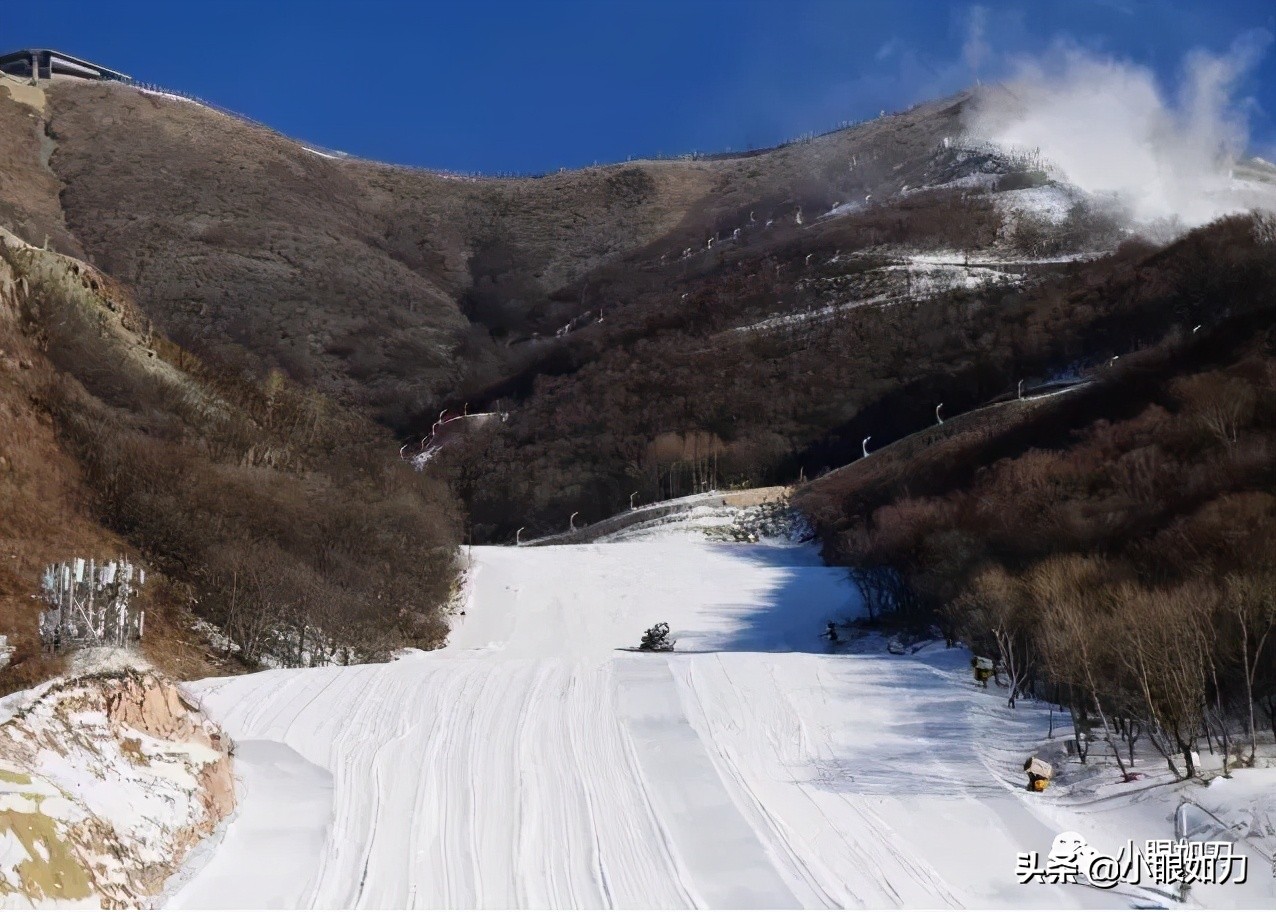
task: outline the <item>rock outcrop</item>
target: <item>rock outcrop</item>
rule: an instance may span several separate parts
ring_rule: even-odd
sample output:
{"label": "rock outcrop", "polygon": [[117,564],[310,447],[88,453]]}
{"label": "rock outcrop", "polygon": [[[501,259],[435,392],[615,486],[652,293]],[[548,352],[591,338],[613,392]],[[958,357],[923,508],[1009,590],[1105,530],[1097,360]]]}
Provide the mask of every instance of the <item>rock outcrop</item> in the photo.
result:
{"label": "rock outcrop", "polygon": [[58,682],[8,700],[10,717],[0,724],[0,903],[98,902],[106,908],[145,906],[189,853],[235,806],[229,739],[170,681],[154,673],[131,670]]}

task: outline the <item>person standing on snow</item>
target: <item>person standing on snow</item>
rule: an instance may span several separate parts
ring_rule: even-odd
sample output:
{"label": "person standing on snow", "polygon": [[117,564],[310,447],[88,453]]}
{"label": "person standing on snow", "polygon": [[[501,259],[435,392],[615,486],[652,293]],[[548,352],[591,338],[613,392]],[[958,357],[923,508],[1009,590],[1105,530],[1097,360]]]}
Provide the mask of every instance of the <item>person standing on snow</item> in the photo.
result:
{"label": "person standing on snow", "polygon": [[834,621],[828,622],[826,631],[820,636],[828,639],[831,646],[835,646],[839,642],[839,638]]}

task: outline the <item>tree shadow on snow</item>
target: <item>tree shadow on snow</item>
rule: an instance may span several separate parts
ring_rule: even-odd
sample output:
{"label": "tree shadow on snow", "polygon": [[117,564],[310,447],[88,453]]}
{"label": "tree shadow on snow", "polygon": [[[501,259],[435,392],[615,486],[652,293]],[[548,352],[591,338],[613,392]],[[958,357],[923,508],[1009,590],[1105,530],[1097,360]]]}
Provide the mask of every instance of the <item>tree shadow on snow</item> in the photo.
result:
{"label": "tree shadow on snow", "polygon": [[700,609],[705,622],[703,629],[685,625],[671,634],[681,642],[675,653],[716,652],[798,652],[824,654],[833,652],[827,640],[821,637],[829,620],[841,624],[864,614],[862,601],[845,568],[825,566],[814,547],[730,544],[712,545],[711,549],[769,571],[769,582],[754,591],[752,600],[742,603],[737,600],[709,604]]}

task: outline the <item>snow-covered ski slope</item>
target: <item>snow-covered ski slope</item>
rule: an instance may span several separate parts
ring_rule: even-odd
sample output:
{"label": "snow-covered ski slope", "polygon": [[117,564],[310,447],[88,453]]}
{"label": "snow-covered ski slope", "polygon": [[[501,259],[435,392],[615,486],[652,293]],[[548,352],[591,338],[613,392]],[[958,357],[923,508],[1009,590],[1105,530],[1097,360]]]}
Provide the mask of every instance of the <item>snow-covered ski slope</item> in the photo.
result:
{"label": "snow-covered ski slope", "polygon": [[[474,548],[468,604],[447,648],[384,665],[277,671],[195,684],[207,708],[237,739],[243,806],[222,835],[169,891],[172,907],[791,907],[1128,906],[1139,894],[1080,886],[1018,885],[1015,853],[1036,849],[1045,857],[1056,833],[1077,828],[1096,846],[1170,835],[1169,809],[1155,801],[1140,812],[1136,799],[1082,806],[1022,790],[1020,763],[1045,732],[1044,708],[1005,709],[1003,694],[976,689],[967,679],[967,653],[935,647],[904,657],[875,648],[830,655],[817,637],[827,621],[856,614],[859,600],[840,570],[824,567],[808,546],[723,544],[694,541],[672,528],[645,541],[537,548]],[[679,649],[673,654],[630,653],[646,626],[668,620]]]}

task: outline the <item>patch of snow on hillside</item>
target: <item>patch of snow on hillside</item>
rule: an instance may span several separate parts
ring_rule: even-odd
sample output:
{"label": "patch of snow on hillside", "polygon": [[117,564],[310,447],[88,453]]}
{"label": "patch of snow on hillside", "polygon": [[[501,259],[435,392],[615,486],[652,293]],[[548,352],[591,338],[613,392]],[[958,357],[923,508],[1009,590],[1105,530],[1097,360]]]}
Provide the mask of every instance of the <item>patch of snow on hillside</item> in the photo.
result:
{"label": "patch of snow on hillside", "polygon": [[901,273],[906,277],[907,294],[911,296],[929,296],[957,289],[974,290],[990,284],[1009,283],[1017,281],[1019,277],[1000,269],[964,263],[960,254],[953,255],[953,261],[943,261],[949,254],[919,254],[910,258],[910,263],[883,267],[883,271]]}
{"label": "patch of snow on hillside", "polygon": [[907,196],[927,191],[950,190],[980,190],[988,192],[992,192],[1004,175],[997,173],[990,173],[978,172],[940,183],[906,188],[901,191],[901,195]]}
{"label": "patch of snow on hillside", "polygon": [[721,505],[698,506],[686,511],[641,522],[597,539],[598,543],[683,540],[702,543],[706,541],[766,543],[776,545],[792,544],[810,538],[809,529],[788,507],[785,501],[771,501],[753,506],[745,507]]}
{"label": "patch of snow on hillside", "polygon": [[730,528],[734,522],[737,512],[736,508],[716,506],[703,506],[670,516],[654,518],[600,538],[599,543],[611,543],[677,539],[703,542],[711,531]]}
{"label": "patch of snow on hillside", "polygon": [[808,323],[817,323],[831,318],[841,311],[856,307],[886,303],[891,299],[883,295],[864,299],[829,305],[804,311],[798,311],[764,319],[754,323],[734,328],[735,332],[766,332]]}
{"label": "patch of snow on hillside", "polygon": [[197,100],[182,95],[154,89],[143,88],[139,86],[134,86],[136,90],[144,94],[204,107],[207,107]]}
{"label": "patch of snow on hillside", "polygon": [[148,670],[153,666],[136,648],[130,647],[103,646],[80,648],[71,653],[68,672],[69,678],[92,674],[110,673],[131,670]]}
{"label": "patch of snow on hillside", "polygon": [[1074,189],[1058,183],[1050,183],[1041,186],[997,193],[992,197],[998,207],[1003,213],[1012,214],[1022,213],[1035,216],[1053,225],[1062,224],[1068,217],[1074,206],[1084,201],[1085,195]]}
{"label": "patch of snow on hillside", "polygon": [[442,449],[441,445],[432,442],[419,452],[411,456],[408,460],[414,469],[418,471],[423,471],[428,464],[435,458]]}
{"label": "patch of snow on hillside", "polygon": [[832,207],[819,218],[824,219],[829,219],[843,217],[861,211],[865,208],[866,203],[862,201],[852,201],[850,202],[840,203]]}

